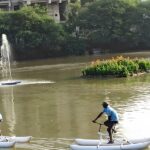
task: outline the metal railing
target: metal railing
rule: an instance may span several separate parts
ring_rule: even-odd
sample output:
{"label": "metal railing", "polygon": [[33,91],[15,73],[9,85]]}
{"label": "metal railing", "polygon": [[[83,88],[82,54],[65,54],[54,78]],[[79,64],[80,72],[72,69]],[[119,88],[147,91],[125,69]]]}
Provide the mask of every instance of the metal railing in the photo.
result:
{"label": "metal railing", "polygon": [[8,2],[10,0],[0,0],[0,2]]}

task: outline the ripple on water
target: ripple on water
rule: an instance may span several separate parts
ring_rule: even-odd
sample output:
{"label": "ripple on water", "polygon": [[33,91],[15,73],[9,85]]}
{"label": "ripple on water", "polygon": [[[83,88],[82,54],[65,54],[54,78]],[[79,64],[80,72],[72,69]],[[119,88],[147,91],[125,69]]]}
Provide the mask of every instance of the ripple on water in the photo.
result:
{"label": "ripple on water", "polygon": [[70,150],[69,149],[70,144],[74,141],[72,139],[60,138],[55,138],[57,139],[53,138],[33,138],[31,142],[29,143],[21,144],[17,144],[16,146],[16,150],[20,149],[20,148],[24,150],[68,150],[66,149]]}
{"label": "ripple on water", "polygon": [[137,92],[138,93],[130,98],[130,103],[125,109],[125,111],[123,115],[122,127],[123,127],[125,135],[130,138],[137,138],[150,137],[150,132],[149,128],[150,124],[149,119],[148,121],[149,116],[150,100],[149,102],[150,96],[150,85],[148,84],[140,87],[136,87],[135,89]]}
{"label": "ripple on water", "polygon": [[41,80],[42,81],[38,80],[22,80],[22,85],[36,84],[52,84],[56,82],[53,81]]}

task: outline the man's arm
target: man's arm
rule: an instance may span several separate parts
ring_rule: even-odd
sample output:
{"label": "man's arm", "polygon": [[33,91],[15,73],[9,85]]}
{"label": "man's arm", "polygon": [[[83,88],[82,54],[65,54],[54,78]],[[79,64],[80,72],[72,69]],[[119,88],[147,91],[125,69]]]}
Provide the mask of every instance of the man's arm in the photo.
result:
{"label": "man's arm", "polygon": [[99,112],[101,113],[91,122],[95,123],[97,119],[101,117],[103,114],[103,112]]}

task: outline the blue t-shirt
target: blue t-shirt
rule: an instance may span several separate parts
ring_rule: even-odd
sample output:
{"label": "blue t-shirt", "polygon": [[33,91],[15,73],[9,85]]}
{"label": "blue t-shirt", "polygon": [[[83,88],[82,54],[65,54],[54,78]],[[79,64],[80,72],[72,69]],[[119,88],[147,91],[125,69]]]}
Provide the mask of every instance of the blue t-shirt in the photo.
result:
{"label": "blue t-shirt", "polygon": [[110,117],[112,119],[109,121],[119,121],[119,118],[117,113],[114,109],[109,106],[106,106],[108,107],[103,109],[103,113],[107,114],[109,118]]}

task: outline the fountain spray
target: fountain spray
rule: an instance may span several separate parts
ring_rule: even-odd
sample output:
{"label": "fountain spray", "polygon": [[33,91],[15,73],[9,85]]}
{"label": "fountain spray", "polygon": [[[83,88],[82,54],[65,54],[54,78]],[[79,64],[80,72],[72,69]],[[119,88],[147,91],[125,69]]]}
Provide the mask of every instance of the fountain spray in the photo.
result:
{"label": "fountain spray", "polygon": [[10,61],[10,56],[11,54],[10,51],[11,53],[10,49],[10,45],[7,39],[7,36],[4,34],[2,34],[2,38],[1,53],[1,59],[2,73],[3,79],[8,80],[12,80],[11,70]]}

